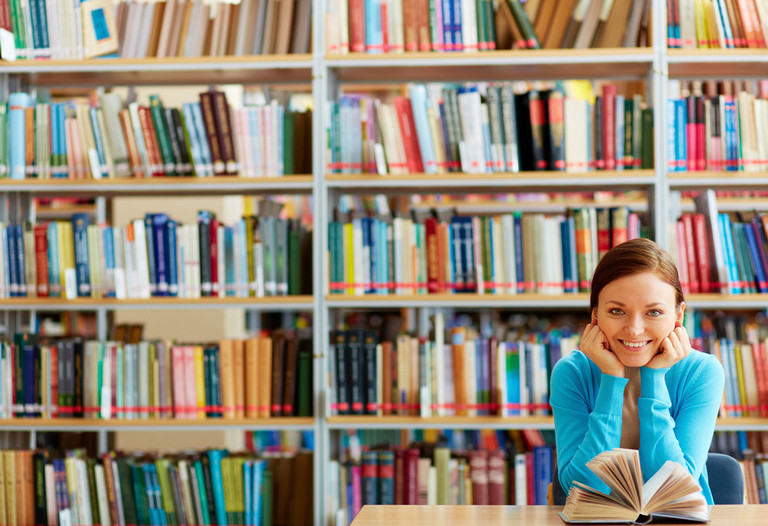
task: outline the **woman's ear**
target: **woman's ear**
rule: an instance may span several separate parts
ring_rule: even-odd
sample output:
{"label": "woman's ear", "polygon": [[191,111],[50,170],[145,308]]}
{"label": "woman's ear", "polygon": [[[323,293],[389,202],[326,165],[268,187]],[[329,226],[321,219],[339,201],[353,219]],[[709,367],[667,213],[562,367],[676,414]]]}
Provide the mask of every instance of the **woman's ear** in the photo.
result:
{"label": "woman's ear", "polygon": [[591,314],[591,323],[592,325],[596,325],[598,324],[597,319],[597,309],[595,308],[593,308]]}
{"label": "woman's ear", "polygon": [[676,319],[676,326],[682,326],[683,321],[684,317],[684,311],[686,306],[685,302],[682,302],[677,310]]}

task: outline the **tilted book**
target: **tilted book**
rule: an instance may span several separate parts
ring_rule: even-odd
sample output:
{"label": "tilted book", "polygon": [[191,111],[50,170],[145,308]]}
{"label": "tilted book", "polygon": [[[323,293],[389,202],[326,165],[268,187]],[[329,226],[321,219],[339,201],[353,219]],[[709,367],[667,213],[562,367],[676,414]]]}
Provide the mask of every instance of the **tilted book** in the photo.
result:
{"label": "tilted book", "polygon": [[709,509],[700,486],[691,474],[681,464],[668,460],[644,485],[638,450],[615,448],[600,454],[586,464],[612,491],[607,495],[577,481],[573,483],[564,508],[560,515],[565,522],[578,524],[618,522],[644,524],[660,517],[706,523],[709,519]]}

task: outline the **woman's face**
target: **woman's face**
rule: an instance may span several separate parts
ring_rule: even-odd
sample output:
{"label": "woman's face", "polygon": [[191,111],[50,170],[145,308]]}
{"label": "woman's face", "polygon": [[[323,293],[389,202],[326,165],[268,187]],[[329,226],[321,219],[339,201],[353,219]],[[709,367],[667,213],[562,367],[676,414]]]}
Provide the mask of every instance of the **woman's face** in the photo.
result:
{"label": "woman's face", "polygon": [[676,310],[675,289],[650,272],[645,272],[617,279],[604,287],[599,294],[597,308],[593,310],[592,317],[606,336],[610,349],[626,367],[643,367],[656,355],[662,342],[674,329],[677,321],[682,322],[685,304]]}

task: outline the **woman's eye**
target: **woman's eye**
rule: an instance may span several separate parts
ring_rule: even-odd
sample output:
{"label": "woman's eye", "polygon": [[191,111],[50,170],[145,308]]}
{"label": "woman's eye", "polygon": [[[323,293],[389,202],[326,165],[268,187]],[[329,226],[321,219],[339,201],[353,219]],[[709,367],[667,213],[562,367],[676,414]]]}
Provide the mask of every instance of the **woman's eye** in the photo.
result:
{"label": "woman's eye", "polygon": [[616,308],[612,308],[614,309],[610,309],[609,313],[612,315],[619,315],[623,314],[623,313],[622,309]]}
{"label": "woman's eye", "polygon": [[663,314],[662,311],[654,309],[648,312],[649,316],[656,317],[657,317]]}

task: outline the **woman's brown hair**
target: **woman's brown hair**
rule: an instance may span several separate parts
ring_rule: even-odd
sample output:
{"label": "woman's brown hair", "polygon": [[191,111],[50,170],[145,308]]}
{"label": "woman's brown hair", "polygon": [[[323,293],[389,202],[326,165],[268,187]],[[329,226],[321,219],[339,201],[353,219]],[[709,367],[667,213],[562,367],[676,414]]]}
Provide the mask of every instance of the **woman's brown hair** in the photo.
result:
{"label": "woman's brown hair", "polygon": [[683,303],[684,297],[676,265],[669,254],[653,241],[643,238],[636,238],[617,245],[608,251],[599,262],[595,270],[591,284],[590,310],[597,308],[599,295],[602,289],[610,283],[624,277],[647,272],[653,273],[662,281],[672,286],[675,290],[677,309]]}

